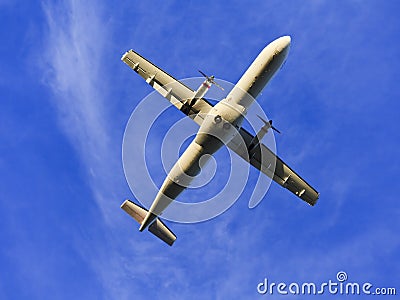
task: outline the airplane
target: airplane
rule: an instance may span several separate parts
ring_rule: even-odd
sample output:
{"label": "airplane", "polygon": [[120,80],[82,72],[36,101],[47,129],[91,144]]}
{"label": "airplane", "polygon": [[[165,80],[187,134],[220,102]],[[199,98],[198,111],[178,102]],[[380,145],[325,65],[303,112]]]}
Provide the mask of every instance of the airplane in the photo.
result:
{"label": "airplane", "polygon": [[[320,194],[260,141],[269,129],[280,132],[272,125],[272,121],[265,121],[260,117],[265,124],[254,136],[241,126],[249,108],[256,98],[285,61],[288,54],[291,42],[290,36],[282,36],[267,45],[260,53],[225,98],[219,101],[215,106],[203,97],[213,84],[220,87],[213,76],[208,76],[200,71],[205,80],[196,91],[176,79],[131,49],[123,55],[121,60],[142,77],[150,85],[183,113],[197,123],[200,127],[194,139],[179,158],[166,177],[149,210],[129,200],[123,201],[121,208],[137,221],[140,225],[139,231],[146,229],[171,246],[176,241],[176,236],[159,218],[163,211],[189,186],[193,179],[200,171],[199,161],[201,157],[208,159],[224,145],[228,147],[256,168],[312,206],[316,204]],[[274,169],[270,164],[274,160]]]}

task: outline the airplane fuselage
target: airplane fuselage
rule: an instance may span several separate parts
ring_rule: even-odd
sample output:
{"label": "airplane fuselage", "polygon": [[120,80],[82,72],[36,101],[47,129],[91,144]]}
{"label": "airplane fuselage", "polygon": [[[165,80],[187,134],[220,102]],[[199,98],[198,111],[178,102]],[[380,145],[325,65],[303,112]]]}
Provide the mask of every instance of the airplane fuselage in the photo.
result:
{"label": "airplane fuselage", "polygon": [[251,105],[257,96],[281,66],[285,60],[290,46],[290,37],[284,36],[274,41],[265,47],[250,66],[235,86],[226,97],[212,108],[205,117],[195,138],[178,160],[170,171],[163,183],[154,201],[140,227],[141,231],[151,224],[181,192],[187,188],[193,180],[201,171],[201,167],[211,158],[209,157],[234,138],[241,126],[248,109]]}

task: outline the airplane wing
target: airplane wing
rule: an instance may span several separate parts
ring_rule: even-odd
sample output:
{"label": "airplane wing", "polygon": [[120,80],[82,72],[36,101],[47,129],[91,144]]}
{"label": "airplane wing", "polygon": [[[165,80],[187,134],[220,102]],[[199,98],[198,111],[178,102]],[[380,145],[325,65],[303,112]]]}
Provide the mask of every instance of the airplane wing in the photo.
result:
{"label": "airplane wing", "polygon": [[186,103],[187,101],[192,99],[195,93],[196,92],[164,71],[134,51],[130,50],[122,56],[121,60],[134,70],[137,73],[160,94],[167,99],[176,107],[200,125],[207,114],[213,105],[203,98],[197,100],[195,104],[190,108]]}
{"label": "airplane wing", "polygon": [[[268,176],[283,187],[287,189],[306,202],[311,205],[315,205],[319,197],[319,193],[310,185],[269,149],[266,145],[259,143],[253,151],[249,152],[251,141],[255,137],[243,128],[241,128],[239,132],[240,136],[238,135],[227,144],[228,147],[260,171]],[[245,147],[241,144],[244,142],[246,144]]]}
{"label": "airplane wing", "polygon": [[[240,132],[240,136],[236,136],[227,146],[256,168],[271,178],[276,182],[293,193],[297,196],[311,205],[315,205],[320,194],[270,150],[268,147],[261,143],[250,153],[246,152],[242,149],[249,149],[253,135],[241,127]],[[200,126],[205,116],[213,106],[210,102],[203,98],[197,100],[193,107],[189,107],[185,104],[188,99],[192,99],[195,92],[190,88],[167,73],[134,51],[130,50],[122,56],[121,60],[124,62],[143,78],[150,85],[158,92],[180,110],[195,121]],[[246,147],[240,144],[244,141],[246,143]]]}

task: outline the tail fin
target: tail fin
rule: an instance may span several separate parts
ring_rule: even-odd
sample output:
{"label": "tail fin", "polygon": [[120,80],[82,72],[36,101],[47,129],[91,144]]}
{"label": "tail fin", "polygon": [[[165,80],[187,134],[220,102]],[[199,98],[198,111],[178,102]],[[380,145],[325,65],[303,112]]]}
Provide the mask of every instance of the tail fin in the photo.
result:
{"label": "tail fin", "polygon": [[[157,218],[148,228],[149,231],[165,242],[169,245],[172,246],[176,239],[176,237],[172,231],[159,219]],[[129,200],[126,200],[122,203],[121,208],[132,217],[141,225],[146,216],[148,212],[146,209],[140,206]]]}

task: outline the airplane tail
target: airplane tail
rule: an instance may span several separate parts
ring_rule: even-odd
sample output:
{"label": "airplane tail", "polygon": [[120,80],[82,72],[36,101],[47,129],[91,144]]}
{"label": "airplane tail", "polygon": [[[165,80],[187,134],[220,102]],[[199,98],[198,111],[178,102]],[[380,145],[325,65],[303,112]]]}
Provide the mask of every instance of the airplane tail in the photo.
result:
{"label": "airplane tail", "polygon": [[[176,237],[172,231],[158,218],[147,228],[150,232],[171,246],[176,241]],[[149,211],[129,200],[126,200],[122,203],[121,208],[132,217],[140,224],[142,224],[145,218]]]}

